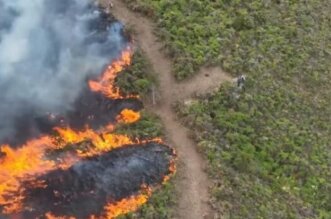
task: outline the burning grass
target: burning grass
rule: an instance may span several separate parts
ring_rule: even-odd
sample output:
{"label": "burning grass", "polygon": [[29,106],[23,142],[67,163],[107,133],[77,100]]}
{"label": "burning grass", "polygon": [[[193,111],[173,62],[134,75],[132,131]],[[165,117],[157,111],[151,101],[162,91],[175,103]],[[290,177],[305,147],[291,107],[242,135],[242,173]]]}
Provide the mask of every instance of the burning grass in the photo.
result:
{"label": "burning grass", "polygon": [[[15,149],[8,145],[1,145],[0,150],[2,155],[0,159],[0,217],[11,218],[91,218],[112,218],[136,210],[148,200],[154,188],[168,181],[175,170],[174,158],[175,154],[173,150],[162,144],[161,140],[156,139],[148,141],[146,140],[132,139],[125,135],[113,133],[117,124],[130,124],[140,120],[140,113],[134,109],[122,107],[113,112],[111,116],[103,116],[118,101],[125,105],[125,100],[137,100],[138,96],[123,96],[118,88],[114,86],[114,81],[117,75],[127,66],[131,64],[132,50],[129,48],[122,53],[121,57],[110,65],[98,80],[92,80],[88,82],[90,92],[84,92],[83,97],[88,96],[87,101],[79,101],[79,107],[65,117],[49,114],[46,120],[48,128],[46,134],[26,142]],[[92,111],[101,113],[88,114]],[[79,120],[78,125],[74,122]],[[100,98],[96,102],[95,98]],[[92,101],[93,105],[88,104]]]}
{"label": "burning grass", "polygon": [[[49,212],[57,212],[52,215],[63,216],[69,216],[77,218],[92,218],[91,214],[97,218],[112,218],[121,214],[129,212],[138,208],[143,204],[146,203],[152,192],[152,188],[162,183],[167,179],[165,176],[172,173],[171,165],[173,152],[169,147],[156,143],[146,143],[148,144],[127,146],[102,154],[84,159],[74,164],[68,169],[57,169],[39,177],[31,183],[25,181],[25,197],[23,201],[26,210],[22,214],[24,218],[35,218],[40,215],[45,215]],[[34,182],[40,182],[37,186]]]}

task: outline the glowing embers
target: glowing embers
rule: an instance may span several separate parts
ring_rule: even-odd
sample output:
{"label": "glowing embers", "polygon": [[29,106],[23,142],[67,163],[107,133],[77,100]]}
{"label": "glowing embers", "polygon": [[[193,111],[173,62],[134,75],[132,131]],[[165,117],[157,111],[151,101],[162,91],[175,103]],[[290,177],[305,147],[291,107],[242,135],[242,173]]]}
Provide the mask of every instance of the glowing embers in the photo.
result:
{"label": "glowing embers", "polygon": [[[68,169],[57,169],[38,177],[33,181],[24,182],[25,186],[23,204],[24,208],[21,214],[26,218],[35,218],[47,214],[59,217],[65,216],[79,218],[112,218],[121,214],[135,210],[147,201],[151,193],[151,188],[163,183],[165,177],[172,174],[169,168],[175,155],[172,149],[164,145],[152,142],[141,145],[137,145],[125,146],[100,155],[81,160]],[[40,182],[37,187],[35,182]]]}

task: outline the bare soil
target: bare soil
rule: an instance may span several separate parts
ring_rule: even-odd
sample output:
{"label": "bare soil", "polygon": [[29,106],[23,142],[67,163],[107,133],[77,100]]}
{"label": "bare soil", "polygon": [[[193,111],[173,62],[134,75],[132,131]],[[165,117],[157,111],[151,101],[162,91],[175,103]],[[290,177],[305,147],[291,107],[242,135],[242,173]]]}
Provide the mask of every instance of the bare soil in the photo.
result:
{"label": "bare soil", "polygon": [[[188,135],[190,127],[185,127],[177,120],[176,115],[171,106],[174,102],[188,98],[194,94],[201,94],[219,87],[222,82],[229,81],[233,79],[225,73],[219,68],[204,68],[194,77],[188,80],[181,82],[177,82],[173,76],[171,59],[162,52],[162,44],[153,33],[155,29],[155,24],[145,17],[137,13],[130,11],[121,0],[112,0],[114,6],[111,11],[113,15],[126,25],[134,28],[135,34],[134,39],[139,45],[145,53],[157,75],[159,83],[160,101],[155,105],[149,104],[147,107],[161,118],[165,126],[168,143],[175,146],[177,150],[181,165],[178,173],[179,179],[176,185],[180,195],[178,203],[178,209],[176,209],[176,217],[183,219],[192,219],[213,218],[213,213],[208,203],[209,199],[209,188],[210,182],[205,171],[205,162],[197,150],[196,144]],[[107,5],[107,0],[100,0],[100,4]]]}

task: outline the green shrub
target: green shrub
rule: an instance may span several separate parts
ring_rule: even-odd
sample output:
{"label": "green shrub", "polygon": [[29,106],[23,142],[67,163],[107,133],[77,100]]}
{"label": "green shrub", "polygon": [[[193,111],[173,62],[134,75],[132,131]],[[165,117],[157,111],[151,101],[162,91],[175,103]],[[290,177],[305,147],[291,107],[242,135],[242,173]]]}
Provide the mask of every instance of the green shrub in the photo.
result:
{"label": "green shrub", "polygon": [[133,54],[132,65],[128,66],[115,80],[116,86],[120,87],[122,92],[126,94],[138,94],[140,97],[145,98],[147,97],[151,90],[152,86],[156,84],[156,81],[153,73],[152,72],[150,64],[146,59],[143,52],[139,49]]}
{"label": "green shrub", "polygon": [[179,80],[192,76],[202,65],[217,64],[233,75],[244,74],[248,76],[244,92],[233,86],[227,85],[211,96],[202,99],[190,106],[182,106],[180,114],[190,127],[194,126],[194,136],[210,163],[209,171],[213,179],[217,182],[212,190],[215,205],[219,207],[221,213],[233,218],[331,218],[331,116],[331,61],[331,11],[330,2],[326,0],[296,1],[221,0],[217,1],[187,0],[172,1],[164,0],[135,0],[129,1],[131,6],[143,5],[151,11],[159,27],[157,32],[164,43],[167,51],[174,59],[174,72]]}

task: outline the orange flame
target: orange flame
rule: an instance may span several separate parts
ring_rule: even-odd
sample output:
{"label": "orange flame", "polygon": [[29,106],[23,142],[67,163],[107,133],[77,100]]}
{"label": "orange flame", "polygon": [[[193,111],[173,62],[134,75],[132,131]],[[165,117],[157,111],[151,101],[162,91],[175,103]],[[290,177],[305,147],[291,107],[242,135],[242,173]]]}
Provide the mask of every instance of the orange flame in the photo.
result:
{"label": "orange flame", "polygon": [[[30,180],[37,187],[47,186],[42,182],[35,181],[36,177],[58,168],[67,169],[83,158],[98,155],[126,145],[131,145],[137,143],[147,143],[151,141],[155,142],[162,143],[162,139],[155,139],[148,141],[134,141],[124,135],[110,133],[115,129],[114,124],[108,124],[102,129],[96,131],[87,127],[83,130],[77,131],[70,128],[54,127],[55,135],[51,135],[43,136],[37,139],[29,141],[17,149],[13,149],[8,145],[0,145],[0,206],[4,207],[2,213],[7,214],[17,213],[23,209],[22,203],[24,199],[24,187],[21,182]],[[99,92],[109,98],[116,99],[128,98],[121,95],[119,89],[114,84],[116,76],[122,71],[124,67],[131,64],[132,51],[129,48],[122,53],[120,58],[111,64],[97,81],[90,80],[88,83],[92,92]],[[105,206],[105,214],[99,219],[108,219],[137,210],[142,205],[146,203],[152,192],[151,188],[143,187],[140,193],[136,195],[122,200],[116,203],[110,203]],[[136,122],[140,119],[140,113],[128,109],[124,109],[117,118],[117,122],[128,124]],[[72,149],[75,153],[68,156],[63,156],[55,160],[48,157],[48,153],[52,151],[62,149],[72,145]],[[75,217],[69,216],[56,217],[52,213],[48,213],[44,216],[48,219],[75,219]],[[168,173],[172,174],[176,171],[175,162],[171,161]],[[79,146],[84,142],[89,142],[88,146],[84,147]],[[167,182],[171,176],[165,176],[163,182]],[[89,219],[97,219],[94,215]]]}
{"label": "orange flame", "polygon": [[105,212],[103,216],[99,217],[93,216],[93,215],[89,218],[91,219],[113,219],[121,215],[127,214],[127,213],[135,211],[140,207],[147,202],[152,193],[152,189],[150,187],[143,185],[140,194],[123,199],[120,201],[115,203],[111,203],[107,204],[104,208]]}
{"label": "orange flame", "polygon": [[171,176],[173,176],[176,172],[177,170],[175,160],[171,160],[170,163],[168,171],[169,169],[169,175],[164,176],[163,183],[164,184],[168,182],[170,180]]}
{"label": "orange flame", "polygon": [[[123,145],[132,144],[132,141],[127,136],[110,134],[100,134],[88,128],[83,131],[78,132],[68,128],[62,128],[58,127],[54,129],[60,137],[56,138],[49,136],[44,136],[38,139],[30,141],[23,145],[18,149],[13,149],[8,145],[0,146],[0,152],[5,155],[0,157],[0,206],[4,206],[4,213],[8,214],[19,211],[22,207],[20,203],[24,198],[23,194],[24,190],[20,183],[22,179],[26,180],[33,176],[37,176],[58,168],[68,168],[80,159],[72,157],[56,161],[47,159],[47,151],[62,148],[70,144],[76,144],[83,141],[91,141],[94,147],[86,151],[76,150],[78,157],[82,157],[91,156],[123,146]],[[98,82],[94,81],[90,81],[90,86],[92,91],[99,91],[111,98],[122,98],[119,93],[119,89],[114,87],[114,80],[117,75],[123,68],[131,63],[131,57],[132,51],[127,48],[122,54],[119,60],[115,61],[104,73]],[[108,132],[114,129],[114,125],[110,124],[103,130]],[[123,119],[128,120],[127,115]],[[94,84],[96,87],[92,88]]]}
{"label": "orange flame", "polygon": [[[136,211],[138,208],[147,202],[152,193],[152,189],[148,187],[143,187],[141,194],[140,194],[123,199],[122,200],[115,203],[111,203],[107,204],[104,208],[105,212],[103,216],[98,217],[94,215],[90,216],[90,218],[88,219],[113,219],[121,215],[126,214],[130,212]],[[59,216],[55,216],[50,213],[45,214],[46,219],[76,219],[75,217]]]}
{"label": "orange flame", "polygon": [[126,124],[133,123],[139,120],[140,118],[141,117],[139,112],[136,112],[132,110],[128,109],[124,109],[117,118],[117,122],[118,121]]}
{"label": "orange flame", "polygon": [[50,213],[48,213],[45,215],[46,219],[77,219],[74,217],[70,217],[72,216],[68,217],[63,216],[65,217],[59,217],[55,216],[49,212]]}
{"label": "orange flame", "polygon": [[56,128],[56,130],[60,136],[60,137],[64,142],[60,147],[64,147],[69,144],[73,144],[74,145],[81,142],[88,141],[92,143],[93,147],[89,147],[87,151],[83,151],[79,149],[75,150],[80,157],[87,157],[97,155],[111,150],[117,148],[134,143],[130,138],[124,135],[113,134],[109,133],[104,133],[100,134],[91,129],[87,128],[83,131],[75,131],[69,128]]}
{"label": "orange flame", "polygon": [[43,156],[43,153],[47,145],[51,144],[51,140],[47,137],[43,137],[43,138],[29,142],[21,148],[16,150],[12,149],[7,145],[1,147],[0,150],[4,155],[0,162],[1,167],[0,172],[0,205],[4,206],[4,213],[10,213],[14,212],[21,207],[20,203],[23,199],[22,193],[22,189],[20,183],[19,178],[28,177],[32,175],[36,175],[44,173],[51,170],[55,168],[55,162],[51,161],[45,160]]}
{"label": "orange flame", "polygon": [[142,195],[133,196],[129,198],[124,199],[121,201],[117,203],[113,204],[108,204],[105,208],[106,214],[105,218],[108,219],[112,219],[118,216],[129,213],[130,212],[136,211],[139,207],[146,203],[149,198],[149,196],[152,194],[140,194]]}
{"label": "orange flame", "polygon": [[[118,74],[119,73],[123,70],[125,66],[129,66],[131,63],[132,52],[130,48],[129,48],[124,51],[123,51],[120,59],[112,63],[106,70],[99,79],[100,80],[96,81],[91,80],[87,83],[89,83],[90,90],[94,92],[100,92],[106,96],[106,97],[114,99],[120,99],[124,98],[120,93],[119,87],[115,87],[115,79]],[[131,97],[135,97],[137,96],[133,96]]]}

